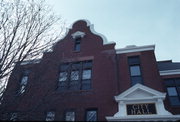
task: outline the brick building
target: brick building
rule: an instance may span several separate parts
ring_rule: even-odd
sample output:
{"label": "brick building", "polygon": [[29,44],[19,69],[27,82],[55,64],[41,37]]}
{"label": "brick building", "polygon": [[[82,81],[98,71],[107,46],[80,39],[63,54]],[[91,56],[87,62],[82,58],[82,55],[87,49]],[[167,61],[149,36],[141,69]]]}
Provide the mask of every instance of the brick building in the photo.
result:
{"label": "brick building", "polygon": [[180,119],[180,63],[175,63],[170,60],[164,61],[156,61],[154,52],[155,48],[155,45],[138,46],[129,46],[119,49],[115,49],[115,42],[108,42],[104,36],[94,31],[93,26],[86,20],[79,20],[72,25],[65,37],[56,43],[51,52],[45,52],[41,60],[27,61],[17,65],[13,71],[9,80],[6,91],[3,96],[3,100],[0,107],[0,120],[38,120],[75,121],[142,121],[146,120],[153,121],[166,121],[170,120],[174,121]]}

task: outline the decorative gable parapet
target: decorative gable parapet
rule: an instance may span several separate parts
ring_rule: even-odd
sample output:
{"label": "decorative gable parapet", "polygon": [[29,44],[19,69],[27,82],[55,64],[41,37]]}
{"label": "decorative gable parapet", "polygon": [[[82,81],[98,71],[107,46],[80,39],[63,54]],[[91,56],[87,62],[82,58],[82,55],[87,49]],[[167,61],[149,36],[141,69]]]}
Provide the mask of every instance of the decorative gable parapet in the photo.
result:
{"label": "decorative gable parapet", "polygon": [[[70,28],[65,31],[67,31],[66,34],[67,35],[69,30],[72,29],[74,24],[80,21],[82,21],[86,22],[86,26],[89,27],[90,30],[93,34],[101,37],[103,41],[103,45],[116,44],[114,41],[109,42],[108,40],[107,42],[107,39],[103,34],[99,33],[94,30],[94,25],[90,23],[91,22],[85,19],[81,19],[83,20],[78,20],[73,23],[70,27]],[[70,35],[74,37],[72,38],[76,38],[76,34],[77,35],[81,34],[80,35],[84,36],[82,35],[84,34],[80,33],[82,34],[78,33],[82,31],[76,31],[78,32],[76,32],[72,34]],[[75,34],[74,36],[73,34],[74,34]]]}

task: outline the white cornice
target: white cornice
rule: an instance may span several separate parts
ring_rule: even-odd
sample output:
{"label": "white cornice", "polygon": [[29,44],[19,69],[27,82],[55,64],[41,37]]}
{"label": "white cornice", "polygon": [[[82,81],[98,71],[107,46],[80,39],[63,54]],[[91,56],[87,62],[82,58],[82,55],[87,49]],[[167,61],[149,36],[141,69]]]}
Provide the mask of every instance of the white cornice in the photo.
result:
{"label": "white cornice", "polygon": [[180,69],[175,69],[177,70],[171,70],[159,71],[159,72],[161,76],[168,75],[175,75],[179,74],[180,76]]}
{"label": "white cornice", "polygon": [[70,35],[74,38],[72,39],[75,39],[79,37],[83,38],[85,35],[85,33],[80,31],[77,31],[74,33]]}
{"label": "white cornice", "polygon": [[138,52],[145,51],[154,50],[155,49],[155,45],[148,45],[142,46],[138,46],[132,45],[134,46],[128,46],[124,48],[116,49],[116,53],[119,54],[125,53]]}

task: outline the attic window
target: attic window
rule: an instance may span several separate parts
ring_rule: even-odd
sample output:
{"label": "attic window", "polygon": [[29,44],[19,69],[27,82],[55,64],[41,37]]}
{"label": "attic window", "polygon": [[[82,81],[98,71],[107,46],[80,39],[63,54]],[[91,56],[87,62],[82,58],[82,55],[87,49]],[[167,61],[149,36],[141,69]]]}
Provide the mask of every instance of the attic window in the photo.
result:
{"label": "attic window", "polygon": [[25,70],[23,73],[22,78],[21,76],[20,86],[19,93],[22,94],[25,92],[26,88],[28,82],[29,76],[30,71],[29,70]]}
{"label": "attic window", "polygon": [[75,38],[74,51],[80,51],[81,43],[81,38],[77,38],[76,40]]}

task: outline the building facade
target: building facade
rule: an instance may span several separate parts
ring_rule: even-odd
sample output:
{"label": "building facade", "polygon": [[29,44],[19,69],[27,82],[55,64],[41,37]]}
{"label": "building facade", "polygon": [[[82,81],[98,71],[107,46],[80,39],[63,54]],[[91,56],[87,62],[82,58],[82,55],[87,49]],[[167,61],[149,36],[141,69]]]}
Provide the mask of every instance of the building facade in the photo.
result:
{"label": "building facade", "polygon": [[42,59],[38,60],[22,62],[21,64],[17,64],[12,73],[6,88],[0,108],[0,120],[32,120],[41,121],[45,120],[50,121],[104,121],[143,121],[147,120],[152,121],[173,121],[180,120],[180,63],[175,63],[171,61],[156,61],[155,54],[154,55],[155,45],[137,46],[129,46],[119,49],[115,49],[115,42],[108,42],[104,36],[94,31],[93,25],[86,20],[79,20],[72,25],[65,37],[56,43],[51,52],[45,52]]}

